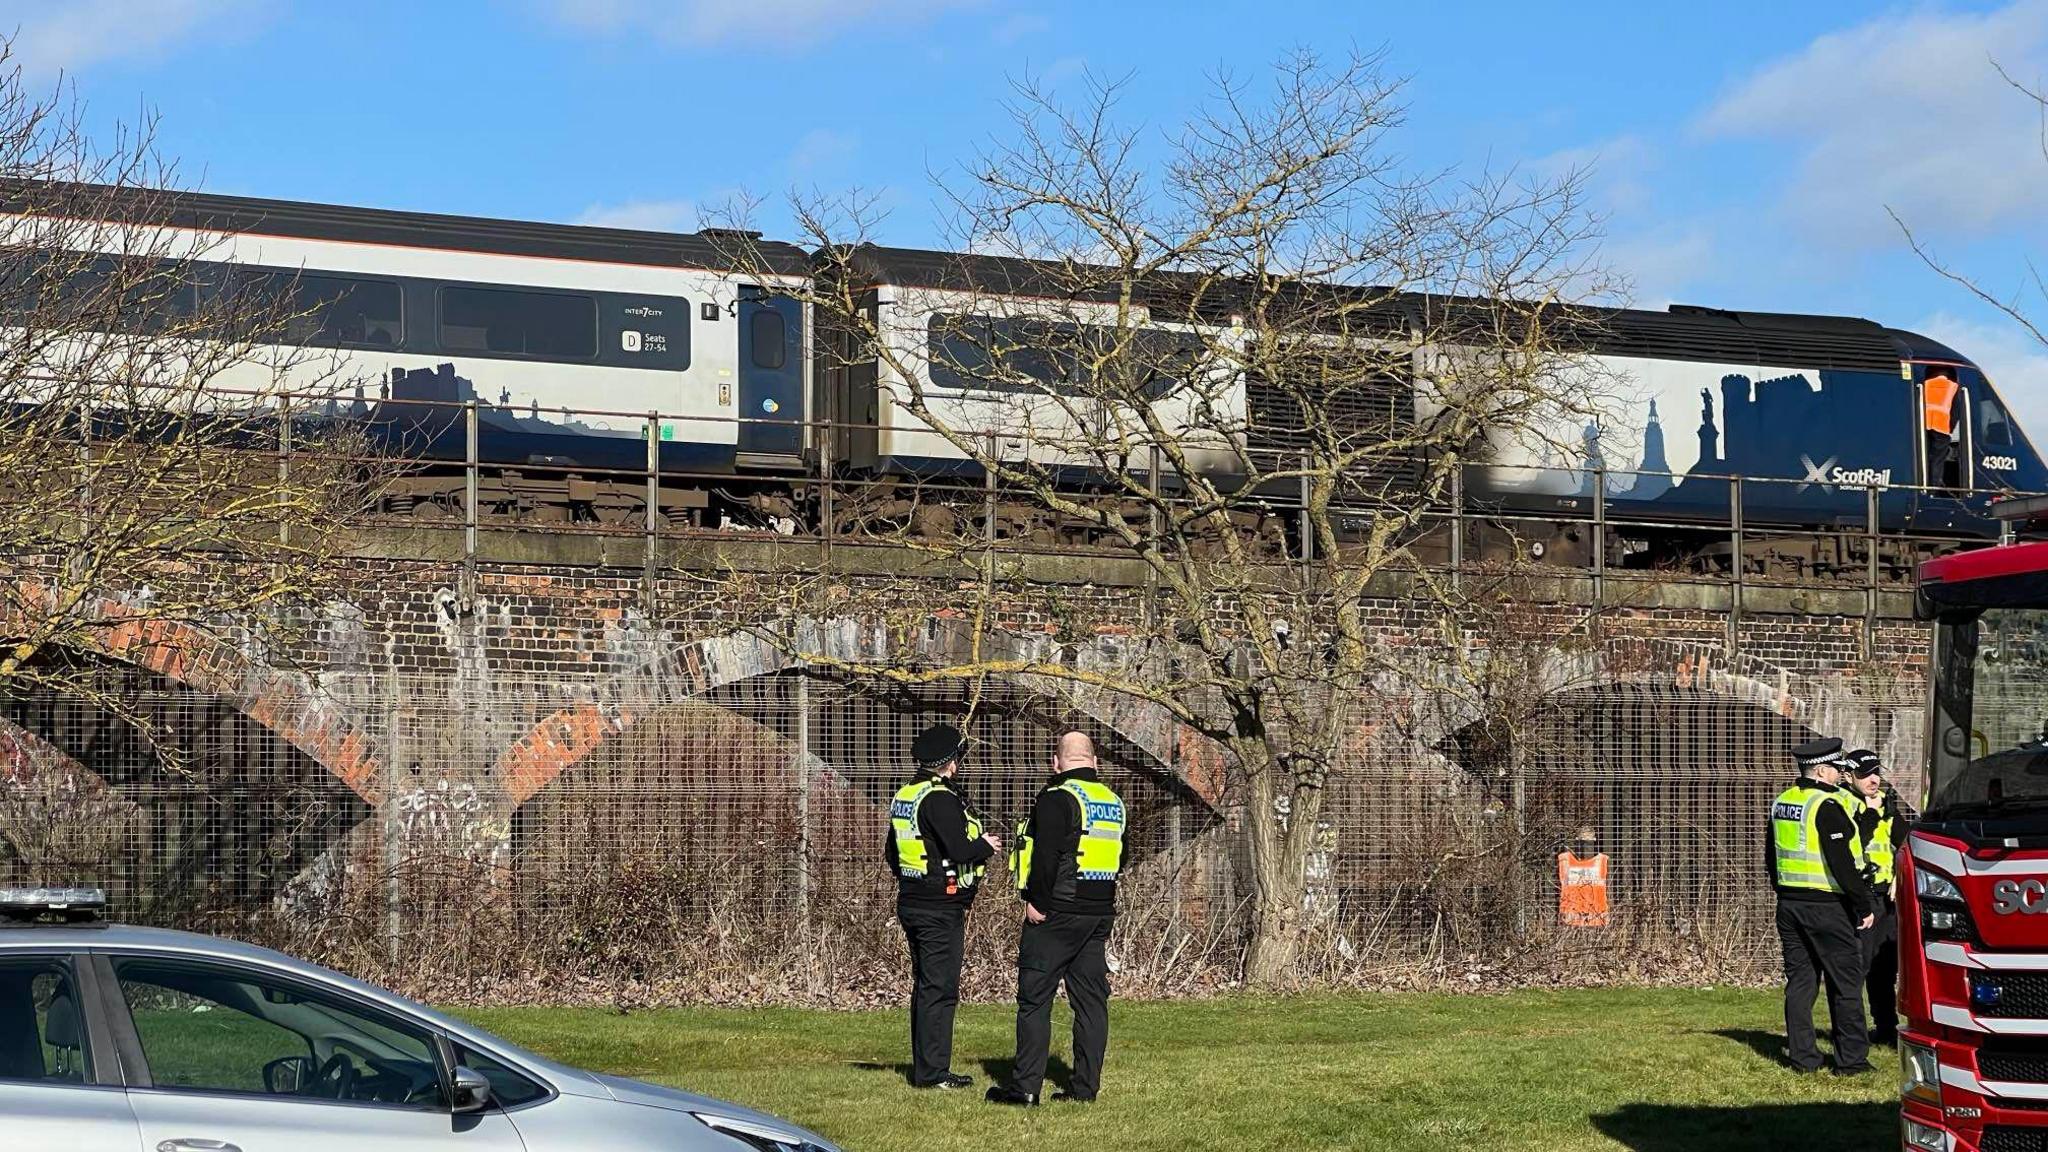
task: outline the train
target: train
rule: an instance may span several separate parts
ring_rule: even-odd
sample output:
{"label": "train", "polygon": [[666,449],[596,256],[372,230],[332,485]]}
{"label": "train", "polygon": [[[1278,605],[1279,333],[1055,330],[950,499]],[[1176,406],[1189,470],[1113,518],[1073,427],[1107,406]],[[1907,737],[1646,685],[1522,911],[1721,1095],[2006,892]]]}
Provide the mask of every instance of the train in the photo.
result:
{"label": "train", "polygon": [[[825,491],[946,479],[970,488],[980,471],[971,457],[910,412],[903,364],[925,364],[924,395],[958,427],[1001,426],[999,399],[945,372],[947,333],[965,319],[998,326],[1028,315],[1049,267],[1006,257],[866,245],[831,266],[858,270],[861,306],[911,356],[855,357],[803,301],[827,254],[729,229],[671,233],[409,212],[197,193],[96,188],[82,200],[239,274],[279,277],[311,318],[287,339],[320,347],[362,386],[344,413],[388,432],[423,462],[389,487],[392,508],[427,519],[460,514],[472,460],[484,474],[476,495],[482,516],[523,521],[639,523],[654,505],[671,524],[696,529],[837,530]],[[1664,310],[1602,309],[1580,349],[1591,368],[1614,382],[1582,425],[1494,436],[1463,470],[1457,496],[1488,539],[1560,562],[1583,562],[1597,549],[1619,567],[1683,563],[1803,571],[1865,563],[1872,532],[1889,541],[1885,563],[1903,573],[1925,555],[1997,536],[1989,505],[2003,494],[2048,491],[2048,467],[1978,364],[1937,340],[1856,317],[1770,313],[1674,305]],[[1230,393],[1252,447],[1288,445],[1284,399],[1255,380],[1238,380]],[[1004,503],[990,533],[1029,541],[1044,529],[1029,508]],[[1945,443],[1924,433],[1930,387],[1953,390],[1953,426]],[[1195,466],[1225,468],[1231,453],[1195,451]],[[1421,403],[1410,386],[1389,401],[1396,409]],[[1740,556],[1727,528],[1742,524]]]}

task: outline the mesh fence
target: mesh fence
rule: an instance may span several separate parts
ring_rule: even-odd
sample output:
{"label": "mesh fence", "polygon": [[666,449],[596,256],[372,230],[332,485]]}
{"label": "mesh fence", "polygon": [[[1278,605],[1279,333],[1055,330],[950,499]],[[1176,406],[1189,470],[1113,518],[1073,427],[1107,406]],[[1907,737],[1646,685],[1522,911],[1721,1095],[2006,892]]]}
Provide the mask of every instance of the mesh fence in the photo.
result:
{"label": "mesh fence", "polygon": [[[499,691],[484,709],[448,681],[359,684],[350,708],[387,769],[361,792],[247,716],[198,692],[137,679],[116,708],[26,699],[0,713],[0,882],[95,882],[109,887],[124,918],[250,937],[433,998],[864,1003],[899,999],[903,948],[881,852],[888,797],[908,778],[904,751],[919,727],[943,718],[964,725],[974,742],[961,784],[983,821],[1007,835],[1046,777],[1053,738],[1072,723],[1097,736],[1104,778],[1130,803],[1129,853],[1113,950],[1121,993],[1173,995],[1227,984],[1239,975],[1251,891],[1239,792],[1020,689],[879,689],[777,673],[658,708],[545,780],[509,778],[498,753],[566,702],[556,690]],[[1787,748],[1828,727],[1885,754],[1903,795],[1918,800],[1919,687],[1902,682],[1873,697],[1844,682],[1826,714],[1653,678],[1556,692],[1506,730],[1474,723],[1426,740],[1379,723],[1329,785],[1309,868],[1301,978],[1326,983],[1515,979],[1739,978],[1767,974],[1777,963],[1761,854],[1764,812],[1789,777]],[[998,862],[971,925],[967,993],[997,999],[1014,989],[1011,877]],[[1609,859],[1611,915],[1605,928],[1561,927],[1556,854],[1585,827]]]}

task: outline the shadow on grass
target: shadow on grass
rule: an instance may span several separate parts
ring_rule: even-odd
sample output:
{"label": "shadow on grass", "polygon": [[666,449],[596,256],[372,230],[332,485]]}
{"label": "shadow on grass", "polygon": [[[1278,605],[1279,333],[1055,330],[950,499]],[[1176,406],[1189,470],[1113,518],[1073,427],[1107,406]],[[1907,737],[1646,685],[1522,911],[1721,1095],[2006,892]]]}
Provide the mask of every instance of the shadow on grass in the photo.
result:
{"label": "shadow on grass", "polygon": [[1758,1055],[1775,1064],[1785,1065],[1785,1041],[1782,1033],[1753,1029],[1730,1028],[1714,1030],[1709,1034],[1740,1043],[1748,1047]]}
{"label": "shadow on grass", "polygon": [[1780,1152],[1791,1147],[1806,1152],[1859,1152],[1891,1146],[1897,1138],[1898,1104],[1891,1102],[1865,1103],[1815,1103],[1737,1107],[1634,1104],[1589,1119],[1597,1131],[1637,1152]]}
{"label": "shadow on grass", "polygon": [[[1045,1078],[1048,1085],[1040,1091],[1042,1096],[1049,1096],[1054,1088],[1064,1090],[1070,1085],[1072,1073],[1069,1064],[1056,1054],[1049,1057]],[[1007,1058],[991,1058],[982,1061],[982,1067],[992,1085],[1009,1085],[1014,1066],[1014,1060]]]}

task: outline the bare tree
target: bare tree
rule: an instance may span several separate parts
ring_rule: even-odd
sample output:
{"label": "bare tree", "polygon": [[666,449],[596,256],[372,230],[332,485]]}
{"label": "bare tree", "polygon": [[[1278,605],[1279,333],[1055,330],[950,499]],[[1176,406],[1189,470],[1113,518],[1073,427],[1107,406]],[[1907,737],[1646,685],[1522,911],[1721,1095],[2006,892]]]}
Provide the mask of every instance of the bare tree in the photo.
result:
{"label": "bare tree", "polygon": [[280,650],[345,579],[346,523],[363,508],[375,482],[355,437],[328,418],[340,380],[333,357],[319,351],[321,314],[303,305],[294,275],[227,272],[232,234],[171,230],[175,172],[153,150],[151,124],[94,138],[75,99],[30,90],[0,43],[0,353],[0,550],[8,569],[0,584],[0,691],[52,690],[85,697],[119,713],[124,695],[95,667],[99,656],[143,661],[174,645],[192,662],[209,661],[206,645]]}
{"label": "bare tree", "polygon": [[[1460,609],[1472,585],[1445,571],[1443,508],[1463,465],[1506,437],[1542,437],[1592,409],[1594,380],[1571,351],[1588,318],[1573,304],[1603,287],[1583,250],[1592,233],[1575,173],[1552,179],[1405,174],[1388,144],[1401,116],[1398,85],[1371,55],[1330,63],[1303,52],[1254,81],[1218,77],[1210,104],[1179,129],[1161,134],[1119,122],[1119,83],[1095,83],[1075,105],[1030,82],[1018,87],[1014,140],[983,153],[948,192],[956,257],[905,282],[902,255],[871,246],[875,199],[797,197],[793,213],[823,256],[810,299],[828,358],[876,371],[883,418],[901,451],[956,458],[990,487],[891,486],[878,520],[961,567],[955,621],[973,635],[944,666],[808,658],[849,674],[915,681],[1002,676],[1145,700],[1227,748],[1246,821],[1255,908],[1245,976],[1259,986],[1291,979],[1326,784],[1368,745],[1379,699],[1414,689],[1415,646],[1469,646]],[[1135,633],[1114,657],[994,643],[1031,571],[1004,543],[1090,549],[1140,565],[1149,590],[1143,617],[1097,623]],[[783,583],[791,613],[852,593]],[[1408,597],[1401,621],[1373,620],[1374,596]],[[882,614],[920,611],[885,591],[876,597]]]}
{"label": "bare tree", "polygon": [[[2048,345],[2048,336],[2035,318],[2038,309],[2048,302],[2048,282],[2037,263],[2031,258],[2024,261],[2025,276],[2013,292],[1995,293],[1977,276],[1957,268],[1939,256],[1897,209],[1887,205],[1886,211],[1915,254],[1933,271],[2016,323],[2037,343]],[[2015,78],[2003,65],[1993,61],[1990,65],[2019,98],[2031,102],[2039,110],[2040,124],[2037,146],[2042,161],[2048,164],[2048,91]]]}

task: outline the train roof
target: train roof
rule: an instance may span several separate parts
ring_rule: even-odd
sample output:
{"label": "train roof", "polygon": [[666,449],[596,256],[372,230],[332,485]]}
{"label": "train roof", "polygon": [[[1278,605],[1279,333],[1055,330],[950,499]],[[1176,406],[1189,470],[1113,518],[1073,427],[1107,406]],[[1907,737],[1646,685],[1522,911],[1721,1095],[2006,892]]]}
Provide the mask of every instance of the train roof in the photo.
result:
{"label": "train roof", "polygon": [[[1607,355],[1860,371],[1897,372],[1901,359],[1967,360],[1939,343],[1858,317],[1726,310],[1676,303],[1664,311],[1590,306],[1574,309],[1566,326],[1574,343]],[[1085,300],[1113,300],[1121,286],[1118,269],[1068,262],[1039,261],[981,254],[864,245],[846,253],[817,253],[816,260],[842,260],[853,273],[878,284],[1023,296],[1047,296]],[[1483,308],[1483,302],[1381,288],[1347,287],[1336,290],[1374,294],[1391,319],[1462,303]],[[1198,278],[1169,273],[1157,278],[1160,292],[1170,295]]]}
{"label": "train roof", "polygon": [[716,230],[675,233],[379,209],[124,186],[0,180],[0,209],[34,208],[39,211],[129,223],[259,235],[637,265],[731,271],[759,269],[777,275],[804,276],[810,268],[809,256],[796,245],[760,239],[759,234]]}

